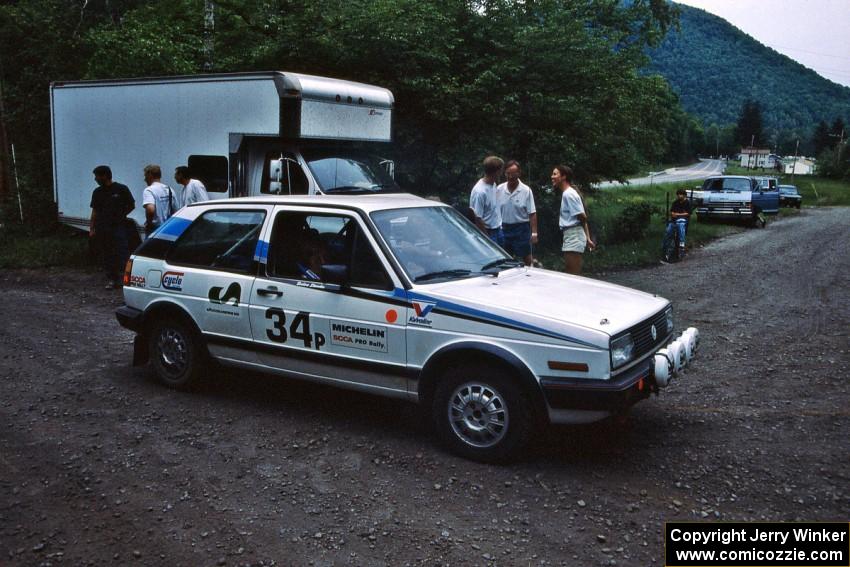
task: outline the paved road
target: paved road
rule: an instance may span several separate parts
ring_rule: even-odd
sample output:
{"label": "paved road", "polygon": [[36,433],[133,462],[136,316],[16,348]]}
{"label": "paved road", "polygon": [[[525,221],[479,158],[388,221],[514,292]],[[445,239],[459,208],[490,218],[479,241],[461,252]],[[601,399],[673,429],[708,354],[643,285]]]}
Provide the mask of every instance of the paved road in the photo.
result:
{"label": "paved road", "polygon": [[[540,435],[526,460],[503,467],[475,464],[445,453],[408,403],[234,370],[215,372],[206,388],[188,395],[157,386],[145,369],[131,368],[132,334],[118,327],[113,313],[121,294],[100,289],[100,274],[75,270],[0,270],[0,559],[0,565],[297,565],[332,566],[478,565],[661,566],[664,521],[846,520],[850,504],[848,433],[850,429],[850,341],[850,252],[844,239],[823,236],[849,233],[850,209],[803,209],[801,213],[721,240],[694,251],[681,263],[613,274],[608,279],[667,297],[673,302],[677,327],[697,325],[704,335],[701,356],[662,394],[639,403],[625,422],[554,428]],[[571,301],[567,289],[556,301]]]}
{"label": "paved road", "polygon": [[698,163],[687,167],[673,168],[663,171],[655,175],[648,177],[635,178],[627,180],[627,183],[614,182],[604,182],[596,185],[602,189],[625,186],[634,186],[667,183],[683,183],[683,185],[690,185],[689,182],[706,178],[713,175],[722,174],[725,168],[725,162],[720,160],[712,159],[703,159]]}

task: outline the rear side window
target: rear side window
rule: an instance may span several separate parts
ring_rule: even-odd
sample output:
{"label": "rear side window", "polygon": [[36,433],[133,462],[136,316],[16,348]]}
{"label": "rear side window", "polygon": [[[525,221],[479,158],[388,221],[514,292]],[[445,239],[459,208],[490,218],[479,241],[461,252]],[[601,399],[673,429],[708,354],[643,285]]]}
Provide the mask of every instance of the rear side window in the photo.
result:
{"label": "rear side window", "polygon": [[234,272],[247,272],[252,271],[256,246],[265,217],[265,211],[211,211],[205,213],[193,222],[176,243],[168,255],[167,260],[170,264],[190,266]]}

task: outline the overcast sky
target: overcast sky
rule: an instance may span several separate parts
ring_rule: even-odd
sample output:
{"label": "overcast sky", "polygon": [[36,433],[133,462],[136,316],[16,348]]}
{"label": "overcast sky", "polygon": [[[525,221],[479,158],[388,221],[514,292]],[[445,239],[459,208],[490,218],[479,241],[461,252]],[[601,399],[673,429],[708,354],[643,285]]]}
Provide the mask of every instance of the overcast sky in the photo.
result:
{"label": "overcast sky", "polygon": [[850,0],[675,0],[680,3],[700,8],[721,17],[760,42],[814,70],[827,79],[846,86],[850,86]]}

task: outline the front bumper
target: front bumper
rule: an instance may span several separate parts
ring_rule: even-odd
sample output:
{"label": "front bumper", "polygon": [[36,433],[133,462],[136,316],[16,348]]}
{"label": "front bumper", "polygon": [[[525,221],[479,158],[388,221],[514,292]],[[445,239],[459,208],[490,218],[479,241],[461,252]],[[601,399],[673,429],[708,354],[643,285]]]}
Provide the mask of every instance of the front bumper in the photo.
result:
{"label": "front bumper", "polygon": [[698,329],[688,328],[681,336],[670,342],[668,346],[657,350],[627,370],[609,380],[541,377],[540,383],[548,409],[550,423],[557,424],[589,423],[622,412],[639,401],[667,386],[673,376],[677,374],[688,364],[695,354],[699,343]]}
{"label": "front bumper", "polygon": [[542,378],[540,381],[546,401],[550,408],[559,409],[616,411],[624,408],[648,396],[650,392],[650,379],[653,359],[650,357],[628,371],[611,380],[579,379],[564,379]]}

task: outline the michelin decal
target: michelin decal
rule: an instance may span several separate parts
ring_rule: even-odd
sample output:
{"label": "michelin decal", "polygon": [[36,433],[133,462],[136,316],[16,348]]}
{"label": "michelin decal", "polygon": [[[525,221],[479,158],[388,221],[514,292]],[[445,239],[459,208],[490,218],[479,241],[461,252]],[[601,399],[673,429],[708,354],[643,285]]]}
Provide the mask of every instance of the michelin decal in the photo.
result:
{"label": "michelin decal", "polygon": [[331,320],[331,341],[334,345],[378,352],[388,352],[386,327],[353,322],[335,320]]}

